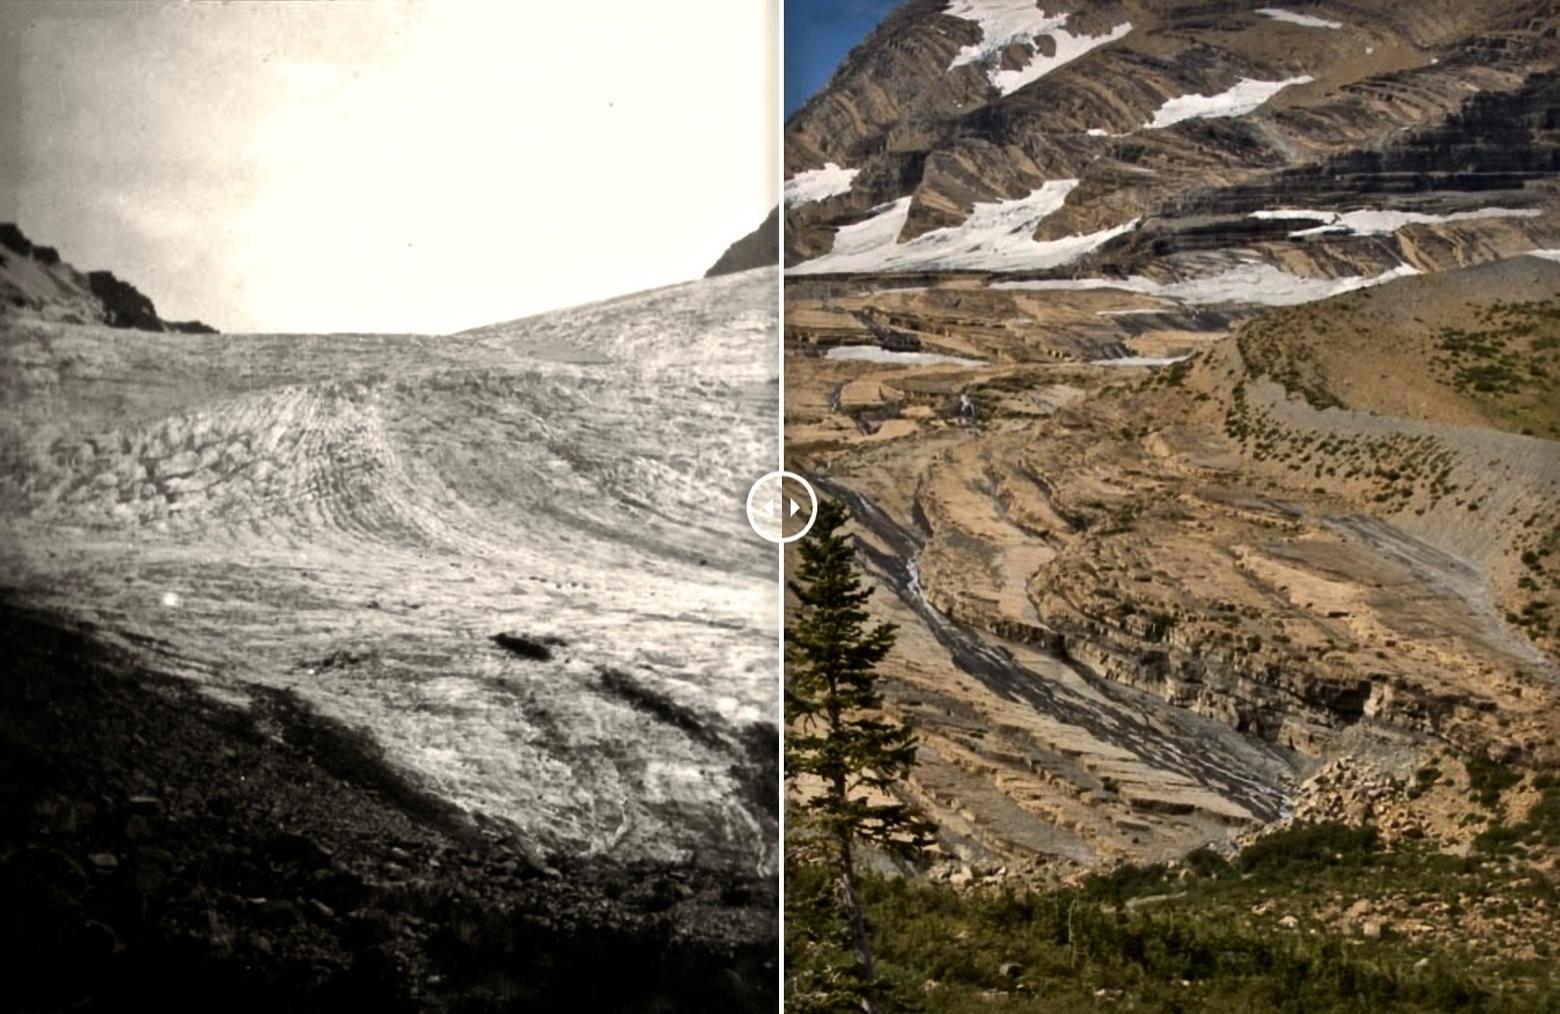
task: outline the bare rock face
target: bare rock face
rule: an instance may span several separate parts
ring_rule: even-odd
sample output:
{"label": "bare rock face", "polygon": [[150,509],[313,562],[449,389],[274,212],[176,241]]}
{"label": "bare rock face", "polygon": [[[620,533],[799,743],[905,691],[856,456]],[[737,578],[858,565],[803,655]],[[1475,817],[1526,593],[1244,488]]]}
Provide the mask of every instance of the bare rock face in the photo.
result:
{"label": "bare rock face", "polygon": [[980,36],[972,23],[943,15],[943,0],[915,0],[889,15],[877,31],[847,56],[827,87],[794,114],[786,124],[785,153],[787,171],[818,167],[830,160],[854,165],[866,154],[909,148],[921,125],[931,125],[984,95],[986,83],[974,66],[952,74],[943,74],[962,46],[977,42]]}
{"label": "bare rock face", "polygon": [[705,277],[736,273],[762,267],[778,264],[779,230],[779,210],[778,205],[754,231],[734,242],[706,272]]}

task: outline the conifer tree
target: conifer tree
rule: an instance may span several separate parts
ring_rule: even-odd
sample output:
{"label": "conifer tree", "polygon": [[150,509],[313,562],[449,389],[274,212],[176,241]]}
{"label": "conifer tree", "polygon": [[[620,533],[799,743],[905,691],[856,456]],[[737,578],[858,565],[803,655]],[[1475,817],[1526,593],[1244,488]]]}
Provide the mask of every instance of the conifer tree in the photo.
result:
{"label": "conifer tree", "polygon": [[815,897],[794,899],[790,914],[827,936],[830,916],[841,929],[841,949],[853,955],[852,967],[829,970],[823,992],[836,994],[836,999],[812,1006],[835,1007],[840,993],[866,1011],[876,1010],[879,985],[870,933],[860,900],[856,849],[860,844],[911,859],[930,843],[934,825],[893,793],[915,762],[916,741],[909,726],[883,718],[875,668],[895,644],[895,626],[884,623],[867,626],[869,616],[864,607],[873,590],[863,588],[854,567],[854,546],[842,529],[848,519],[845,509],[834,501],[820,500],[814,527],[798,545],[800,564],[796,579],[787,583],[800,605],[786,627],[787,662],[785,759],[787,781],[800,790],[794,847],[827,870],[827,890]]}

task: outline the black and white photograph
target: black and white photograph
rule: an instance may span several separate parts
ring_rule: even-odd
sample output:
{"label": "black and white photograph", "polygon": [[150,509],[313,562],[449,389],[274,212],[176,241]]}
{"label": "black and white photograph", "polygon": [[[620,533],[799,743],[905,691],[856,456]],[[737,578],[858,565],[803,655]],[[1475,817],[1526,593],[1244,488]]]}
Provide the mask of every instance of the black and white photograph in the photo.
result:
{"label": "black and white photograph", "polygon": [[358,3],[5,3],[0,9],[0,607],[4,628],[0,732],[0,1008],[9,1011],[774,1011],[778,999],[779,607],[776,546],[755,534],[742,505],[753,480],[779,467],[778,277],[779,5],[773,0],[568,4],[380,0]]}

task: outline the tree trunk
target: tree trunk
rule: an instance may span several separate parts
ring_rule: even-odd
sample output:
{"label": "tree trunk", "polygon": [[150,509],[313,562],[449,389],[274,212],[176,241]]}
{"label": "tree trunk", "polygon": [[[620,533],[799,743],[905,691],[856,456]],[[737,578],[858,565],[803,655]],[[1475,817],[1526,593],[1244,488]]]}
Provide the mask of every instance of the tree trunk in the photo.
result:
{"label": "tree trunk", "polygon": [[[866,989],[861,998],[863,1010],[868,1014],[876,1014],[876,1006],[872,993],[876,982],[875,961],[864,915],[856,888],[851,830],[840,826],[835,832],[838,848],[837,892],[846,912],[854,948],[861,964]],[[831,677],[829,682],[828,717],[831,735],[838,735],[841,723],[841,710],[838,703],[837,685]],[[831,794],[841,810],[849,800],[845,772],[835,771],[831,779]]]}
{"label": "tree trunk", "polygon": [[868,991],[862,998],[863,1009],[869,1014],[873,1014],[877,1008],[870,992],[876,981],[875,961],[862,907],[856,890],[853,860],[852,844],[848,833],[841,830],[838,834],[839,850],[839,868],[837,889],[846,911],[854,948],[860,961]]}

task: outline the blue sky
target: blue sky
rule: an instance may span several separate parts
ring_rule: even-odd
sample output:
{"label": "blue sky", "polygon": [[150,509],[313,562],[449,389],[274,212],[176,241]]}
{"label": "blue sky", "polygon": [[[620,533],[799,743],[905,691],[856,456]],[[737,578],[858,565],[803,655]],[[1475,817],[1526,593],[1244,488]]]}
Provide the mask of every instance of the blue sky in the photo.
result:
{"label": "blue sky", "polygon": [[785,113],[787,117],[823,86],[844,56],[899,4],[900,0],[787,0],[785,7],[785,46],[784,91]]}

